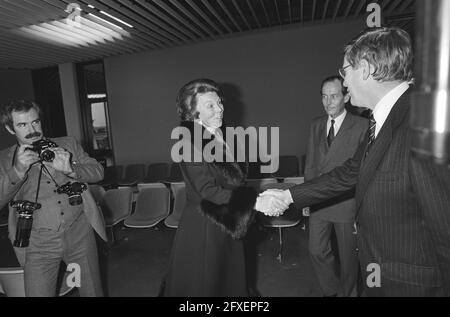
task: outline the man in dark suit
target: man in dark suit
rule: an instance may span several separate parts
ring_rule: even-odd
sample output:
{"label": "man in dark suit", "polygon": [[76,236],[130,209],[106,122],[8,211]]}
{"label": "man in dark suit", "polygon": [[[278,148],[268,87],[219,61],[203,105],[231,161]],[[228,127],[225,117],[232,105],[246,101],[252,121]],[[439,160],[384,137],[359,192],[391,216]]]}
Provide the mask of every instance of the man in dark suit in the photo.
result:
{"label": "man in dark suit", "polygon": [[[24,266],[25,296],[55,296],[58,271],[62,259],[73,272],[77,272],[79,276],[74,275],[75,286],[79,286],[80,296],[102,296],[102,291],[99,272],[96,242],[92,227],[106,241],[103,219],[88,191],[82,193],[82,200],[76,199],[67,193],[57,193],[61,185],[80,182],[97,182],[103,178],[103,167],[94,159],[89,157],[73,138],[65,137],[50,140],[58,145],[49,149],[53,153],[54,159],[41,164],[42,156],[30,149],[35,141],[43,140],[39,106],[33,102],[18,99],[1,108],[0,115],[1,122],[17,140],[17,144],[0,152],[0,209],[13,201],[24,201],[41,204],[41,208],[34,211],[29,246],[22,244],[15,249],[20,264]],[[15,227],[18,221],[17,212],[10,206],[9,215],[9,238],[14,241],[16,232],[23,226]]]}
{"label": "man in dark suit", "polygon": [[350,95],[352,104],[361,107],[367,107],[373,110],[366,142],[358,148],[356,154],[343,165],[311,181],[294,187],[288,191],[269,193],[285,200],[293,202],[299,207],[315,204],[336,196],[352,188],[356,188],[355,196],[357,213],[356,218],[359,258],[365,284],[364,294],[368,296],[450,296],[450,169],[445,165],[439,165],[415,157],[410,150],[412,135],[409,125],[409,115],[411,103],[412,53],[410,37],[405,31],[393,27],[371,29],[361,34],[346,46],[343,65],[340,71]]}
{"label": "man in dark suit", "polygon": [[[311,260],[324,296],[356,296],[356,285],[358,269],[358,263],[356,251],[356,237],[354,233],[355,207],[355,202],[353,198],[354,192],[350,191],[342,196],[331,199],[318,206],[313,206],[309,221],[309,248]],[[364,140],[368,127],[368,120],[345,111],[345,104],[350,99],[343,85],[343,79],[339,76],[330,76],[323,80],[321,87],[321,95],[323,107],[327,114],[314,120],[311,126],[309,141],[306,154],[306,160],[304,176],[306,181],[312,180],[340,165],[353,156],[359,145]],[[331,235],[333,227],[336,234],[340,267],[340,279],[336,274],[336,258],[331,246]]]}

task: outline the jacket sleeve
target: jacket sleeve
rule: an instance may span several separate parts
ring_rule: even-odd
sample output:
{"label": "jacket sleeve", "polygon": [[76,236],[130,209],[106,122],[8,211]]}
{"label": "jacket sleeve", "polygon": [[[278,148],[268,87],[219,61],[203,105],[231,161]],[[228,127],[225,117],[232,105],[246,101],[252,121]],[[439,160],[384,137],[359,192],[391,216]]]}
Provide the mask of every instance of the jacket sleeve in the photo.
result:
{"label": "jacket sleeve", "polygon": [[323,202],[327,200],[338,196],[346,192],[355,188],[358,178],[359,170],[362,158],[365,151],[365,144],[362,143],[353,157],[349,159],[341,166],[337,167],[328,173],[322,175],[312,180],[302,184],[294,186],[289,189],[294,203],[298,209]]}
{"label": "jacket sleeve", "polygon": [[98,182],[102,180],[104,176],[104,171],[102,165],[98,161],[93,158],[89,157],[87,153],[83,149],[79,143],[74,139],[70,137],[70,145],[71,149],[67,149],[72,153],[72,166],[75,173],[75,177],[73,177],[75,180],[88,183],[94,183]]}
{"label": "jacket sleeve", "polygon": [[412,156],[410,160],[409,174],[412,183],[413,191],[419,202],[425,224],[430,233],[434,243],[442,276],[443,286],[446,293],[445,296],[450,296],[450,168],[445,165],[437,165],[430,161],[422,159]]}
{"label": "jacket sleeve", "polygon": [[224,188],[217,183],[210,170],[210,164],[206,163],[184,163],[185,175],[185,180],[191,184],[201,197],[201,204],[200,202],[201,211],[205,216],[234,238],[239,239],[245,236],[246,232],[254,217],[254,212],[253,208],[256,202],[257,195],[256,191],[252,188],[240,186],[233,189]]}
{"label": "jacket sleeve", "polygon": [[11,201],[26,179],[26,176],[21,180],[15,171],[16,170],[12,166],[7,169],[0,165],[0,210],[4,207]]}

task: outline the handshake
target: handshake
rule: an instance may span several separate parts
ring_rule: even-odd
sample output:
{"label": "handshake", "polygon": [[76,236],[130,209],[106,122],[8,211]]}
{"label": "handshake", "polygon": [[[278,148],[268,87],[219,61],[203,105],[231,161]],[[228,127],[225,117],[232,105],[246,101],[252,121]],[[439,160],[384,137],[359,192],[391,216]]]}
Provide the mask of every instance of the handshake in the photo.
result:
{"label": "handshake", "polygon": [[267,216],[279,216],[283,214],[289,207],[289,206],[293,201],[289,190],[273,189],[269,189],[261,193],[258,197],[254,208],[258,211],[262,213]]}

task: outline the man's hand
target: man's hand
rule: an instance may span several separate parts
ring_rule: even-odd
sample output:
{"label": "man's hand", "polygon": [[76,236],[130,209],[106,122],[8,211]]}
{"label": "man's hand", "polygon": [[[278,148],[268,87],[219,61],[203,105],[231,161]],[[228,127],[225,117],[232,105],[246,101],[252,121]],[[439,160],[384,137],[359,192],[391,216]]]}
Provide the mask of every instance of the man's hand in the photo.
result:
{"label": "man's hand", "polygon": [[25,175],[29,169],[32,164],[37,162],[39,161],[39,157],[37,153],[27,149],[31,146],[30,145],[24,144],[20,146],[19,147],[16,154],[14,165],[15,170],[19,177],[19,178],[23,179]]}
{"label": "man's hand", "polygon": [[293,201],[290,193],[289,190],[275,189],[269,189],[260,194],[260,196],[265,196],[267,195],[276,197],[284,202],[289,205],[289,204],[293,203]]}
{"label": "man's hand", "polygon": [[260,195],[257,199],[257,201],[255,205],[255,209],[263,213],[268,216],[279,216],[283,214],[285,210],[289,208],[289,204],[275,196],[269,195]]}
{"label": "man's hand", "polygon": [[50,167],[57,171],[61,172],[69,176],[69,175],[74,173],[71,163],[71,153],[66,150],[62,148],[58,147],[49,149],[55,153],[55,157],[53,161],[51,162],[44,162],[45,165]]}

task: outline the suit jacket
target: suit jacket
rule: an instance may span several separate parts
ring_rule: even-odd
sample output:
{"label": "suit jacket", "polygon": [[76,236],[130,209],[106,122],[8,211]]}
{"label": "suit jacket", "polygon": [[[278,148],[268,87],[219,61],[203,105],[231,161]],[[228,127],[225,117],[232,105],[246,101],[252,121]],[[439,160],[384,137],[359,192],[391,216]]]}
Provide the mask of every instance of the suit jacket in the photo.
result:
{"label": "suit jacket", "polygon": [[[103,167],[94,159],[88,156],[74,138],[68,137],[52,139],[56,144],[72,153],[73,168],[76,175],[76,179],[72,179],[58,172],[54,172],[62,184],[62,181],[76,181],[88,183],[92,183],[100,181],[103,177]],[[15,145],[0,152],[0,208],[2,208],[11,201],[19,198],[18,195],[23,195],[20,190],[29,177],[28,173],[23,180],[19,179],[13,167],[13,160],[17,146]],[[92,196],[89,191],[85,191],[82,195],[83,199],[83,204],[82,208],[89,222],[102,239],[107,240],[106,235],[104,221],[102,216]],[[13,241],[15,237],[17,218],[17,212],[10,207],[8,220],[9,238]],[[42,195],[49,194],[44,192],[46,187],[41,185]],[[44,184],[44,176],[40,183]],[[37,183],[37,179],[32,181]],[[41,223],[40,225],[46,225]]]}
{"label": "suit jacket", "polygon": [[368,156],[364,158],[366,144],[362,144],[353,158],[348,160],[344,165],[312,181],[292,188],[291,192],[294,202],[300,207],[319,202],[356,187],[356,200],[359,255],[363,277],[372,273],[368,268],[370,263],[378,264],[380,269],[381,287],[366,287],[367,296],[435,296],[450,295],[450,171],[448,167],[414,157],[410,150],[412,135],[409,125],[410,95],[406,91],[395,104],[372,146]]}
{"label": "suit jacket", "polygon": [[[348,159],[354,155],[359,145],[365,138],[368,128],[368,120],[362,117],[357,116],[347,112],[343,122],[331,146],[328,146],[326,129],[327,125],[328,116],[322,116],[313,121],[310,131],[309,141],[306,154],[305,173],[304,172],[306,182],[330,171],[334,168],[343,164]],[[311,207],[311,217],[317,217],[323,220],[341,223],[350,223],[354,221],[355,214],[356,210],[354,197],[354,191],[351,191],[341,196],[333,198],[323,203]]]}

